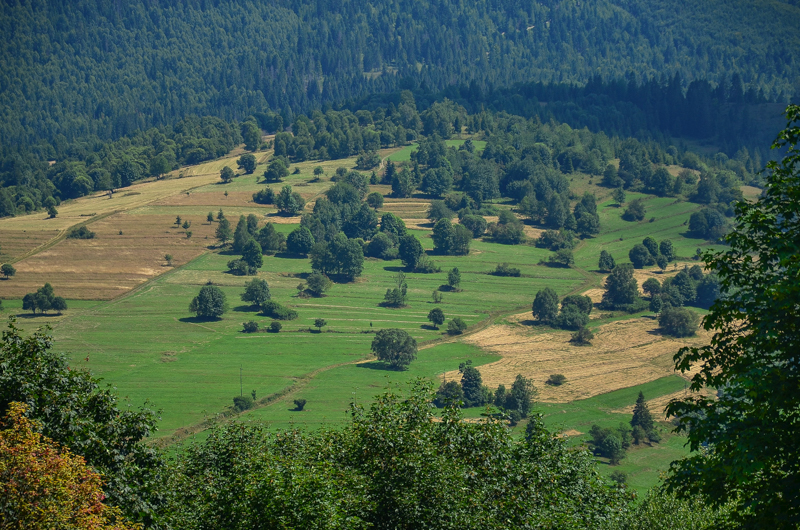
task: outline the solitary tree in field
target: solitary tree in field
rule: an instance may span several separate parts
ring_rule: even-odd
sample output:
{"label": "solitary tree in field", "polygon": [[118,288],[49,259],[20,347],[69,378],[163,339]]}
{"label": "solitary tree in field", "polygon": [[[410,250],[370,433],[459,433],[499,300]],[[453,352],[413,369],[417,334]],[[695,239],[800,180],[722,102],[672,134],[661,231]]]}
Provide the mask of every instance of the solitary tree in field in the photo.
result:
{"label": "solitary tree in field", "polygon": [[176,218],[175,223],[175,225],[180,226],[182,221],[181,215],[180,217],[179,214]]}
{"label": "solitary tree in field", "polygon": [[429,313],[427,317],[430,322],[433,323],[435,328],[439,330],[439,326],[443,324],[445,320],[445,316],[443,312],[440,308],[433,308]]}
{"label": "solitary tree in field", "polygon": [[260,309],[264,307],[267,302],[271,299],[271,293],[267,281],[259,278],[253,278],[253,279],[245,283],[245,291],[240,295],[241,301],[249,302]]}
{"label": "solitary tree in field", "polygon": [[623,188],[621,187],[615,189],[612,193],[612,197],[616,204],[620,206],[624,204],[626,200],[626,194]]}
{"label": "solitary tree in field", "polygon": [[448,272],[448,284],[450,288],[454,290],[458,290],[461,282],[461,276],[460,272],[456,266]]}
{"label": "solitary tree in field", "polygon": [[16,269],[10,264],[7,263],[2,265],[2,267],[0,267],[0,271],[6,279],[15,275],[16,273]]}
{"label": "solitary tree in field", "polygon": [[318,272],[314,272],[306,278],[306,285],[308,290],[315,296],[320,296],[332,286],[332,282],[323,274]]}
{"label": "solitary tree in field", "polygon": [[255,171],[256,165],[256,159],[254,155],[249,153],[241,155],[237,162],[237,166],[245,171],[246,174],[251,174]]}
{"label": "solitary tree in field", "polygon": [[227,302],[225,294],[219,287],[206,285],[202,287],[198,295],[192,299],[189,308],[191,312],[196,313],[197,316],[203,318],[218,318],[222,316],[227,309]]}
{"label": "solitary tree in field", "polygon": [[220,176],[221,180],[225,183],[231,182],[235,176],[234,171],[230,167],[226,166],[221,169]]}
{"label": "solitary tree in field", "polygon": [[412,270],[416,268],[424,252],[424,250],[418,239],[413,234],[408,234],[400,238],[399,249],[399,255],[403,263],[407,268]]}
{"label": "solitary tree in field", "polygon": [[208,212],[207,217],[207,221],[210,225],[212,222],[213,224],[214,218],[213,212]]}
{"label": "solitary tree in field", "polygon": [[393,328],[379,330],[372,342],[371,348],[379,360],[386,362],[394,369],[399,370],[403,370],[416,358],[417,350],[417,341],[404,330]]}
{"label": "solitary tree in field", "polygon": [[327,323],[325,319],[320,318],[316,318],[314,324],[314,326],[318,328],[318,332],[321,332],[321,328],[327,325]]}
{"label": "solitary tree in field", "polygon": [[640,391],[633,411],[633,415],[630,423],[631,427],[635,429],[638,425],[647,434],[653,431],[655,424],[652,415],[647,406],[643,393]]}

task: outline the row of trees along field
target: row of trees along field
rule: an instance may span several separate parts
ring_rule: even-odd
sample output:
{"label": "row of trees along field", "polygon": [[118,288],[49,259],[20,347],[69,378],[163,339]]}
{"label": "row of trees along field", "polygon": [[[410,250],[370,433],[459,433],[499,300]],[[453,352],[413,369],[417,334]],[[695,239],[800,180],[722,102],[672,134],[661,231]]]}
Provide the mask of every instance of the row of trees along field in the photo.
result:
{"label": "row of trees along field", "polygon": [[[752,203],[739,201],[733,230],[725,238],[727,249],[705,253],[705,266],[718,275],[721,295],[710,309],[703,326],[714,333],[710,345],[684,348],[675,355],[676,368],[691,375],[691,395],[671,402],[667,410],[688,437],[693,453],[672,465],[663,489],[655,489],[637,505],[625,489],[600,478],[588,451],[569,448],[564,438],[546,430],[538,414],[530,414],[524,439],[515,440],[503,422],[465,422],[454,405],[433,413],[434,389],[420,380],[406,394],[389,389],[368,407],[352,404],[349,424],[337,429],[272,431],[253,423],[226,422],[170,459],[144,441],[157,422],[153,410],[120,408],[115,392],[85,371],[68,367],[64,356],[54,353],[46,330],[24,335],[11,320],[0,347],[0,411],[3,417],[0,456],[3,498],[18,523],[36,527],[43,509],[62,520],[94,514],[93,528],[123,528],[108,522],[121,514],[99,504],[119,507],[123,516],[152,528],[270,528],[280,525],[301,528],[440,528],[447,527],[528,528],[532,526],[570,528],[796,528],[800,520],[800,459],[797,454],[798,321],[797,254],[800,177],[800,107],[788,107],[789,125],[774,146],[786,149],[787,157],[767,169],[765,194]],[[608,303],[627,304],[632,266],[613,267],[619,280],[615,290],[607,284]],[[491,398],[465,363],[461,371],[471,401]],[[657,437],[640,405],[631,423],[637,436]],[[38,477],[32,451],[53,456],[49,475]],[[596,431],[598,448],[615,446],[615,434]],[[102,473],[103,493],[97,491],[98,479],[84,465]],[[698,392],[706,388],[718,389],[715,399]],[[89,502],[76,502],[75,496],[90,495]],[[74,459],[62,447],[83,458]]]}
{"label": "row of trees along field", "polygon": [[237,120],[269,107],[288,115],[370,94],[415,87],[436,91],[458,83],[478,91],[520,83],[585,83],[598,72],[616,79],[680,74],[685,80],[706,79],[714,83],[738,74],[750,91],[772,98],[795,93],[800,70],[795,58],[800,44],[792,21],[798,18],[798,6],[776,0],[758,3],[736,0],[712,7],[704,4],[684,5],[674,0],[656,5],[647,0],[566,5],[552,0],[530,4],[433,2],[379,0],[370,4],[290,0],[274,3],[183,2],[162,6],[134,0],[112,4],[88,0],[66,6],[58,3],[5,3],[0,11],[0,24],[3,32],[0,105],[6,113],[0,127],[0,144],[23,146],[45,142],[58,151],[77,138],[94,136],[102,140],[118,138],[195,115]]}

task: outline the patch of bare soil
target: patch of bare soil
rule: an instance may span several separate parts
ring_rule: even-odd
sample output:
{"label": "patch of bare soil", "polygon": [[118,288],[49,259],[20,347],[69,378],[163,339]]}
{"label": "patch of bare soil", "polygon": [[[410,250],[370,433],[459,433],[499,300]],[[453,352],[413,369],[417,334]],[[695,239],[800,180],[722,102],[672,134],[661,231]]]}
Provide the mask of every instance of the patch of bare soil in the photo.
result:
{"label": "patch of bare soil", "polygon": [[[501,356],[500,360],[480,368],[484,383],[492,388],[502,384],[510,386],[518,373],[531,378],[539,390],[539,399],[546,402],[568,402],[593,396],[651,381],[675,373],[672,357],[682,346],[707,344],[711,335],[701,329],[695,338],[677,339],[661,335],[656,320],[648,317],[608,323],[597,330],[591,346],[577,346],[569,342],[571,332],[553,330],[539,333],[524,324],[496,325],[464,338],[464,341]],[[563,386],[555,387],[543,384],[551,374],[564,374],[567,381]],[[449,372],[447,377],[457,377],[458,371]],[[521,322],[529,318],[529,314],[520,315]]]}

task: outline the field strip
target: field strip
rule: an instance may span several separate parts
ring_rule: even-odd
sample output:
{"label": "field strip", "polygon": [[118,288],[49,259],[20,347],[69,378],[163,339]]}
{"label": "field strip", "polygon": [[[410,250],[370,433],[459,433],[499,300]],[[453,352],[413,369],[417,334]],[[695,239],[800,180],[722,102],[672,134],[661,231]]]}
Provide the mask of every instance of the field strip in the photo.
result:
{"label": "field strip", "polygon": [[15,258],[10,261],[11,264],[16,263],[51,248],[61,241],[65,239],[69,231],[76,227],[87,226],[90,224],[120,212],[122,210],[114,210],[93,217],[82,222],[78,223],[60,231],[58,235],[21,256]]}
{"label": "field strip", "polygon": [[218,413],[212,418],[208,418],[188,426],[179,428],[170,436],[151,440],[152,445],[162,448],[182,441],[207,429],[226,421],[230,421],[238,418],[251,411],[263,408],[282,402],[302,389],[318,375],[327,371],[349,365],[359,364],[369,359],[364,358],[359,360],[340,363],[321,368],[295,378],[294,382],[286,387],[257,401],[254,407],[244,412],[238,413],[228,410]]}

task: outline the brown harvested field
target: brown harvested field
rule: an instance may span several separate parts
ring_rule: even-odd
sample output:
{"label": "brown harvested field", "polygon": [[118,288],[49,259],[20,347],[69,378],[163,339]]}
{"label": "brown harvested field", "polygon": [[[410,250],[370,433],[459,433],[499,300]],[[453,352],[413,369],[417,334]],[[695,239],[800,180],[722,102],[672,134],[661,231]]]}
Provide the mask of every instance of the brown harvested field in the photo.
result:
{"label": "brown harvested field", "polygon": [[220,207],[226,208],[226,206],[237,207],[260,208],[275,210],[272,206],[258,204],[253,201],[252,196],[253,192],[241,192],[237,191],[229,192],[228,196],[224,196],[224,188],[217,192],[193,192],[188,194],[184,193],[179,193],[151,203],[156,206],[177,206],[181,207],[190,206],[208,206],[216,215],[216,210]]}
{"label": "brown harvested field", "polygon": [[185,232],[174,225],[174,215],[135,215],[120,213],[105,218],[89,225],[98,236],[89,240],[66,239],[46,250],[16,263],[17,273],[13,280],[3,283],[4,297],[21,297],[50,281],[59,295],[69,299],[111,299],[170,269],[164,260],[165,253],[173,254],[175,266],[184,264],[205,251],[208,245],[215,242],[213,233],[216,226],[196,222],[191,225],[192,239],[186,239]]}
{"label": "brown harvested field", "polygon": [[753,186],[741,186],[740,188],[742,192],[745,199],[749,201],[754,201],[761,195],[762,191],[761,189]]}
{"label": "brown harvested field", "polygon": [[412,198],[404,199],[386,198],[382,209],[383,212],[391,212],[404,220],[409,219],[424,219],[428,222],[426,218],[430,202]]}
{"label": "brown harvested field", "polygon": [[47,243],[63,232],[57,230],[2,230],[0,233],[0,262],[5,263],[10,262],[26,254]]}
{"label": "brown harvested field", "polygon": [[[518,373],[532,379],[540,392],[539,399],[546,402],[567,402],[586,398],[657,379],[674,373],[672,357],[681,346],[707,344],[710,338],[707,332],[700,330],[695,338],[679,339],[662,336],[657,329],[657,321],[649,317],[608,323],[598,328],[591,346],[576,346],[568,342],[571,332],[559,331],[537,332],[527,325],[511,323],[493,326],[466,337],[462,340],[503,357],[498,361],[482,366],[480,370],[485,384],[492,388],[502,384],[509,387]],[[550,374],[565,374],[567,383],[559,387],[544,385]],[[455,370],[448,377],[457,377]],[[520,319],[529,317],[526,312]]]}

